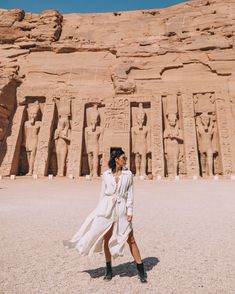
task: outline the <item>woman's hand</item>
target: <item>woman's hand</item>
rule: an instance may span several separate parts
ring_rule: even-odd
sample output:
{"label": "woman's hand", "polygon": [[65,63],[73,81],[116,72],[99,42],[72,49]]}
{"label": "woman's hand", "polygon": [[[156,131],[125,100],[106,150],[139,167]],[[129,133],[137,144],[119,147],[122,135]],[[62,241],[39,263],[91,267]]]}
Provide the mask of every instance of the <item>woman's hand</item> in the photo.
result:
{"label": "woman's hand", "polygon": [[132,221],[132,217],[134,216],[128,215],[127,216],[127,221],[130,222]]}

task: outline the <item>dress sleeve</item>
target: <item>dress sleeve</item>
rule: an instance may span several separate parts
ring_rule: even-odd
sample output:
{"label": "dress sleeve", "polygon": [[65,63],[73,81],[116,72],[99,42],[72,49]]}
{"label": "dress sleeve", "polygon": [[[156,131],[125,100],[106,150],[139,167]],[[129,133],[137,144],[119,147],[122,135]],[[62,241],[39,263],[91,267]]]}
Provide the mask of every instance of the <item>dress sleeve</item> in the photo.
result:
{"label": "dress sleeve", "polygon": [[134,187],[133,174],[131,174],[130,184],[129,185],[127,193],[127,200],[126,204],[127,210],[127,215],[133,215],[133,211],[134,197]]}
{"label": "dress sleeve", "polygon": [[103,176],[102,174],[102,180],[100,194],[99,199],[99,203],[101,201],[104,196],[105,188],[104,174]]}

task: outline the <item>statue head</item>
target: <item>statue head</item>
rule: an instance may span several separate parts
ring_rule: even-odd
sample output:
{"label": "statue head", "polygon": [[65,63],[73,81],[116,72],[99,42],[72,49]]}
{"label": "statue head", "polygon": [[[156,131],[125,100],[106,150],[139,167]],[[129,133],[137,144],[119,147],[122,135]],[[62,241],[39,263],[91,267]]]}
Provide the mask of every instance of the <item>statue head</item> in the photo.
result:
{"label": "statue head", "polygon": [[201,113],[200,118],[201,122],[203,126],[208,128],[210,123],[210,116],[206,113]]}
{"label": "statue head", "polygon": [[99,115],[98,106],[96,105],[94,105],[92,110],[90,114],[90,124],[92,128],[92,130],[95,130],[96,126],[96,125],[98,122]]}
{"label": "statue head", "polygon": [[168,115],[167,113],[167,118],[170,126],[175,127],[178,119],[177,117],[177,113],[169,113]]}
{"label": "statue head", "polygon": [[141,127],[143,127],[146,114],[144,109],[143,107],[143,103],[140,103],[139,106],[136,117],[137,117],[137,124]]}
{"label": "statue head", "polygon": [[31,124],[34,124],[36,120],[38,113],[38,112],[40,108],[38,101],[35,101],[35,102],[28,105],[27,111],[29,120]]}
{"label": "statue head", "polygon": [[[70,108],[71,101],[70,100],[66,94],[64,93],[64,96],[59,99],[58,110],[59,115],[64,116],[65,116],[69,117],[71,113]],[[62,95],[63,93],[63,92],[61,93]],[[58,104],[58,101],[57,102]]]}

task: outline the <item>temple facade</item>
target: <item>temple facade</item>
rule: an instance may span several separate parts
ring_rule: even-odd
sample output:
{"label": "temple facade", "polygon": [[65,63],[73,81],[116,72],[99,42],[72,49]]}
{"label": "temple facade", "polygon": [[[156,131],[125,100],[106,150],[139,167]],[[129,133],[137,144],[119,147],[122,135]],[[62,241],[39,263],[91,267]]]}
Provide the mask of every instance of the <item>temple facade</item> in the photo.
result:
{"label": "temple facade", "polygon": [[181,176],[186,178],[195,176],[208,177],[219,175],[226,177],[235,174],[235,82],[234,19],[227,8],[235,10],[235,3],[227,1],[192,1],[162,10],[83,15],[75,14],[62,16],[58,11],[48,11],[38,15],[29,14],[20,10],[0,11],[0,53],[2,57],[0,71],[0,175],[33,175],[46,176],[50,174],[61,177],[71,175],[75,177],[86,176],[99,177],[106,168],[110,153],[114,148],[121,148],[126,152],[128,168],[136,175],[148,178]]}

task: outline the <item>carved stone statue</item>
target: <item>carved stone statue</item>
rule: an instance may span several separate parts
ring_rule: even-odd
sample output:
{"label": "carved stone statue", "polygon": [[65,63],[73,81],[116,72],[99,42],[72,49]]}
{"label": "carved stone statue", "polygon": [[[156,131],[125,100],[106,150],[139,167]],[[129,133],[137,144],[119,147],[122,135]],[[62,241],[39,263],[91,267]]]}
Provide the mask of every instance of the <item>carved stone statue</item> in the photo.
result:
{"label": "carved stone statue", "polygon": [[144,125],[144,123],[146,115],[145,111],[143,107],[143,103],[140,103],[139,106],[136,118],[137,118],[137,125],[132,127],[131,131],[132,137],[132,151],[135,155],[135,159],[136,175],[138,176],[142,176],[146,177],[147,157],[147,155],[150,151],[150,131],[148,127]]}
{"label": "carved stone statue", "polygon": [[180,146],[183,142],[183,134],[179,127],[177,122],[178,118],[176,113],[170,113],[166,115],[168,125],[167,125],[165,130],[164,131],[164,139],[165,155],[167,163],[167,172],[168,176],[176,176],[178,175],[179,163],[181,159],[182,156],[180,150]]}
{"label": "carved stone statue", "polygon": [[33,170],[34,164],[37,148],[38,139],[38,135],[41,125],[41,121],[36,121],[37,117],[40,107],[38,101],[35,102],[31,104],[29,104],[27,109],[28,115],[28,119],[24,124],[23,145],[25,146],[26,150],[29,167],[29,171],[28,171],[27,175],[31,175],[33,174]]}
{"label": "carved stone statue", "polygon": [[112,79],[116,95],[117,94],[133,94],[136,90],[136,85],[135,81],[131,80],[128,80],[128,75],[132,67],[135,68],[136,68],[133,62],[128,62],[130,61],[126,62],[122,62],[121,64],[117,64],[117,65],[113,67],[111,75],[111,79]]}
{"label": "carved stone statue", "polygon": [[102,128],[99,126],[97,126],[99,116],[100,116],[97,105],[94,105],[94,106],[90,114],[90,125],[85,128],[85,140],[86,148],[88,156],[88,161],[90,173],[90,176],[97,177],[98,177],[98,167],[99,163],[98,159],[99,155],[99,141],[102,136]]}
{"label": "carved stone statue", "polygon": [[201,164],[202,170],[202,174],[205,175],[212,176],[213,174],[213,156],[214,152],[213,147],[213,138],[215,134],[214,125],[214,124],[211,117],[206,113],[203,113],[198,116],[196,121],[197,129],[198,142],[200,157]]}
{"label": "carved stone statue", "polygon": [[59,176],[63,177],[64,175],[65,168],[66,164],[66,160],[68,151],[68,145],[70,141],[70,125],[69,121],[68,116],[64,115],[60,115],[59,118],[57,128],[54,135],[56,153],[57,157],[57,168],[58,166],[57,176]]}

